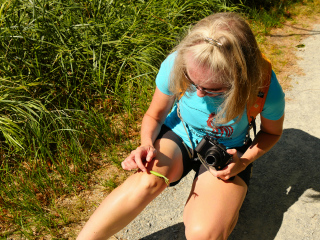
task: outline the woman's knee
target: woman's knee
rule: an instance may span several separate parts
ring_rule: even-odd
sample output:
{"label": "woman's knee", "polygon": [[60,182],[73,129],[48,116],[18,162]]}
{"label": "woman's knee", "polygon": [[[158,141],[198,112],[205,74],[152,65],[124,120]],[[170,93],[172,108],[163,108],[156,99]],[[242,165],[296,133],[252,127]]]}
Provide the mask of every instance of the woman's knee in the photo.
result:
{"label": "woman's knee", "polygon": [[197,224],[190,226],[186,226],[185,231],[186,238],[189,240],[223,240],[228,238],[228,229],[223,227],[223,226],[217,224],[217,225],[212,224],[210,227],[204,225],[198,224]]}
{"label": "woman's knee", "polygon": [[[139,193],[145,196],[148,195],[152,195],[160,192],[166,188],[166,184],[164,180],[149,173],[144,173],[140,172],[142,173],[137,173],[138,177],[137,182],[134,183],[135,186],[134,187],[136,193]],[[128,179],[129,181],[131,180],[129,179]]]}

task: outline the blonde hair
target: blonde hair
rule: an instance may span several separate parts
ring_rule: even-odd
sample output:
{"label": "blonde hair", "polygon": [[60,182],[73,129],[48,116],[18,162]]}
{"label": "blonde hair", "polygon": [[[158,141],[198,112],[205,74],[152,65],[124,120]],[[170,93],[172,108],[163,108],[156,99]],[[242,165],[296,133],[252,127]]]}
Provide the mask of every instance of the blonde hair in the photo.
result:
{"label": "blonde hair", "polygon": [[189,31],[187,35],[174,50],[177,54],[173,68],[170,77],[170,90],[178,97],[186,92],[192,92],[192,87],[190,82],[186,80],[183,73],[186,69],[186,54],[191,53],[195,60],[200,65],[208,67],[212,72],[217,73],[214,82],[222,83],[230,87],[230,90],[225,94],[225,98],[221,108],[215,119],[215,124],[222,124],[228,122],[242,114],[247,104],[253,104],[263,83],[262,74],[262,65],[263,58],[256,41],[254,35],[249,26],[242,17],[235,13],[218,13],[209,16],[201,20]]}

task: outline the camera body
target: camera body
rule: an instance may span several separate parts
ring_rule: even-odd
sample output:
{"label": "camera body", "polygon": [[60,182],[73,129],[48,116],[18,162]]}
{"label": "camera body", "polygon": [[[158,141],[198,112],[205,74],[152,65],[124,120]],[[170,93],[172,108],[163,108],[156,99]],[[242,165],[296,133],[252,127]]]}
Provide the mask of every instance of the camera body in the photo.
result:
{"label": "camera body", "polygon": [[205,164],[210,167],[214,167],[216,170],[220,170],[224,168],[230,163],[232,159],[232,155],[231,155],[226,152],[226,148],[223,144],[219,144],[217,140],[208,136],[204,136],[197,146],[196,145],[195,151],[201,156],[204,161]]}

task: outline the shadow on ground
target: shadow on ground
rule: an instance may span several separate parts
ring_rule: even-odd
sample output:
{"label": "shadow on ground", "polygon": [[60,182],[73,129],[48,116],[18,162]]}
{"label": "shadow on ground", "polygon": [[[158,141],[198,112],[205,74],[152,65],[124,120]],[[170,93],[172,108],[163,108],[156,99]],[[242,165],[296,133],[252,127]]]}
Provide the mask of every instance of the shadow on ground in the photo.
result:
{"label": "shadow on ground", "polygon": [[320,31],[315,30],[311,29],[303,28],[294,26],[287,24],[282,24],[288,27],[292,28],[299,31],[298,33],[284,34],[267,34],[271,37],[280,37],[285,38],[283,37],[298,36],[308,36],[319,35],[320,33]]}
{"label": "shadow on ground", "polygon": [[[299,198],[306,190],[311,189],[317,191],[316,195],[308,196],[313,201],[320,201],[319,163],[318,159],[320,155],[320,139],[298,129],[285,129],[282,138],[274,148],[255,163],[254,170],[249,192],[241,210],[238,224],[228,240],[254,240],[259,239],[270,240],[274,239],[278,232],[282,223],[284,214]],[[145,237],[141,240],[149,240],[153,239],[162,240],[172,239],[185,240],[183,223],[179,223]]]}

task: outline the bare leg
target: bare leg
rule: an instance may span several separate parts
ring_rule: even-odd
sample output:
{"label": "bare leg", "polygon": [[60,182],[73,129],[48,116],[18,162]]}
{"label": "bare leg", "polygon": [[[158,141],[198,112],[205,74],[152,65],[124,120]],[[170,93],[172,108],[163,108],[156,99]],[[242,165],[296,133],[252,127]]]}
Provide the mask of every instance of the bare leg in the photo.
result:
{"label": "bare leg", "polygon": [[[77,239],[83,239],[87,240],[92,239],[106,239],[119,231],[132,221],[146,206],[166,188],[164,180],[151,174],[140,172],[138,172],[131,176],[120,186],[111,193],[107,197],[93,214],[80,233]],[[171,182],[177,181],[181,176],[183,171],[182,156],[180,149],[174,142],[168,139],[161,139],[156,142],[155,147],[158,151],[156,158],[147,167],[147,169],[156,171],[164,175],[169,178]]]}
{"label": "bare leg", "polygon": [[184,216],[184,221],[186,228],[186,236],[188,240],[196,240],[227,239],[236,224],[241,206],[246,195],[247,187],[243,180],[237,176],[233,181],[225,182],[214,177],[207,171],[205,171],[195,180],[189,198],[185,207]]}

